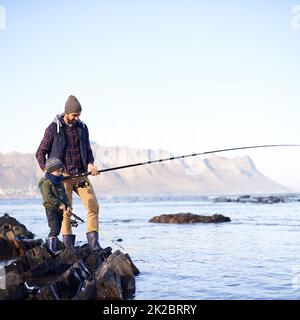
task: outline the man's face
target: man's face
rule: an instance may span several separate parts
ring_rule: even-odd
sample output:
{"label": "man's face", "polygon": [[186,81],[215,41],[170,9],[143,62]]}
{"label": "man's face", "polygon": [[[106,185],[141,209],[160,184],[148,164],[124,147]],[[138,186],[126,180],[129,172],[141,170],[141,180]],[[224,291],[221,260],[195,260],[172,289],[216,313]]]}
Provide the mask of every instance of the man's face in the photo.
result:
{"label": "man's face", "polygon": [[82,113],[69,113],[67,114],[66,115],[66,119],[69,124],[73,124],[74,122],[78,120],[81,114]]}

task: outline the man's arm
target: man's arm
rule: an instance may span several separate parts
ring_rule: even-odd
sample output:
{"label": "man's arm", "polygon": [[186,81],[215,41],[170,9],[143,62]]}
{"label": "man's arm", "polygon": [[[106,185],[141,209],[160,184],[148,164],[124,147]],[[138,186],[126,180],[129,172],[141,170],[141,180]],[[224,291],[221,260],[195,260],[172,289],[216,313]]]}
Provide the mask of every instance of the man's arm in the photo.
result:
{"label": "man's arm", "polygon": [[88,128],[86,126],[87,142],[87,171],[90,172],[91,172],[92,176],[100,175],[99,174],[98,169],[94,164],[94,159],[92,149],[90,145],[89,134]]}
{"label": "man's arm", "polygon": [[48,155],[50,153],[53,141],[53,136],[54,138],[53,131],[53,127],[51,123],[46,129],[44,135],[44,136],[37,150],[36,154],[36,158],[39,164],[40,168],[44,171],[45,169],[46,155]]}
{"label": "man's arm", "polygon": [[92,150],[90,144],[89,135],[89,131],[87,127],[88,126],[86,126],[87,142],[87,166],[88,164],[92,164],[94,163],[94,159]]}

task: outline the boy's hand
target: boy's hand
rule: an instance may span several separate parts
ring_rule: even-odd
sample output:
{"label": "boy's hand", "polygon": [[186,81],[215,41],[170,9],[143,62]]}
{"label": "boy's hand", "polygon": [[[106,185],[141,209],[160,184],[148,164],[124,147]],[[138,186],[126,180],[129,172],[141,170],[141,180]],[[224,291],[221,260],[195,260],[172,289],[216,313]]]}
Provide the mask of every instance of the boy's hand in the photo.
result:
{"label": "boy's hand", "polygon": [[65,204],[61,204],[59,207],[59,209],[64,210],[66,210],[66,208]]}
{"label": "boy's hand", "polygon": [[72,208],[68,207],[64,209],[63,212],[63,213],[68,215],[70,217],[72,213],[71,209]]}

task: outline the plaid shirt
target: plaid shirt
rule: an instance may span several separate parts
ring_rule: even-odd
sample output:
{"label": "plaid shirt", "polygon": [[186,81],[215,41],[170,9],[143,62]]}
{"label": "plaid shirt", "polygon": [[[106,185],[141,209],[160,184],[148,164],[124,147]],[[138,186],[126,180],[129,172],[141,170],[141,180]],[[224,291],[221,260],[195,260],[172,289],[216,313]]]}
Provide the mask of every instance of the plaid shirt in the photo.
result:
{"label": "plaid shirt", "polygon": [[[75,122],[72,126],[67,125],[64,121],[63,116],[59,118],[63,126],[59,130],[63,130],[65,138],[65,146],[63,154],[61,159],[65,167],[64,172],[68,174],[76,174],[85,172],[85,166],[90,163],[94,163],[94,159],[91,147],[89,141],[87,147],[87,163],[84,165],[81,158],[80,141],[78,130],[79,122]],[[50,124],[45,131],[44,136],[36,153],[36,157],[38,161],[39,165],[42,170],[45,170],[45,166],[46,156],[50,154],[55,133],[53,124]]]}

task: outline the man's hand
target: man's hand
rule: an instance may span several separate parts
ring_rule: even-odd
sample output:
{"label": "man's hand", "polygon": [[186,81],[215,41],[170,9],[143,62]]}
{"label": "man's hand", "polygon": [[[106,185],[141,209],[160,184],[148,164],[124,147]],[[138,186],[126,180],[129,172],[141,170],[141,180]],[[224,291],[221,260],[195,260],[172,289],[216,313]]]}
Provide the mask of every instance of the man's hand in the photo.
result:
{"label": "man's hand", "polygon": [[94,165],[90,163],[89,165],[88,163],[88,172],[92,172],[91,173],[92,176],[96,176],[100,174],[98,171],[98,168]]}

